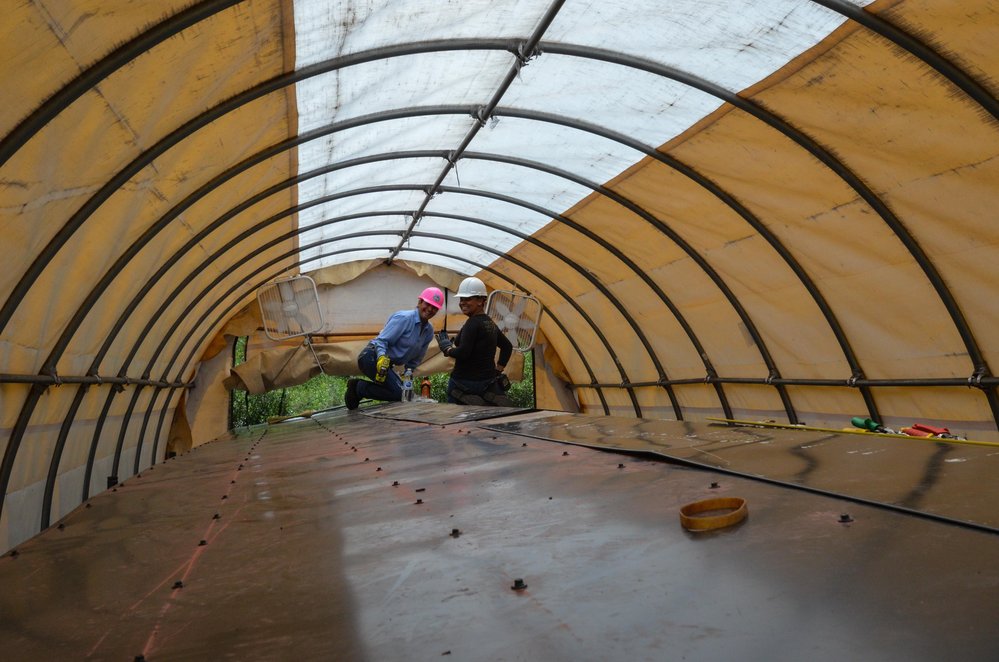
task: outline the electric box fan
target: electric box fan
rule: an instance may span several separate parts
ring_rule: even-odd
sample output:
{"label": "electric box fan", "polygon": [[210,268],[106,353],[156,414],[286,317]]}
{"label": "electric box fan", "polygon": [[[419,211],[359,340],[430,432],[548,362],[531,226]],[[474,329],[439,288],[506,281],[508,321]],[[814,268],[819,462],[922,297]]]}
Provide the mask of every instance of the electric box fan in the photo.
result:
{"label": "electric box fan", "polygon": [[324,321],[316,284],[309,276],[300,275],[266,284],[260,287],[256,293],[262,317],[265,334],[272,340],[278,341],[298,337],[305,337],[305,343],[312,352],[322,372],[322,365],[312,346],[310,336],[324,327]]}
{"label": "electric box fan", "polygon": [[500,330],[512,343],[514,350],[525,353],[533,348],[542,310],[541,304],[535,297],[514,291],[495,290],[488,295],[485,312],[497,325]]}

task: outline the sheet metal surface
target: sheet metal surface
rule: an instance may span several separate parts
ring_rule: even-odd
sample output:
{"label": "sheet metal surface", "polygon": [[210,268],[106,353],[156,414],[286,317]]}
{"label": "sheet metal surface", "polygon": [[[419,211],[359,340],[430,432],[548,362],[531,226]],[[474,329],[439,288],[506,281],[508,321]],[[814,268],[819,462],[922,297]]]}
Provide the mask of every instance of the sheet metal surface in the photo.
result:
{"label": "sheet metal surface", "polygon": [[863,500],[870,501],[999,529],[999,483],[993,479],[999,472],[999,448],[913,438],[895,438],[872,435],[842,434],[815,431],[751,428],[701,423],[568,415],[492,424],[490,429],[597,448],[651,453],[705,467],[743,474]]}
{"label": "sheet metal surface", "polygon": [[408,402],[410,403],[389,403],[362,408],[363,413],[371,417],[432,424],[445,425],[490,419],[519,414],[532,411],[528,409],[513,407],[479,406],[468,406],[438,403]]}
{"label": "sheet metal surface", "polygon": [[[999,649],[999,631],[994,626],[999,537],[748,479],[524,438],[475,424],[438,426],[336,412],[251,431],[248,435],[202,446],[94,498],[85,506],[0,561],[0,635],[4,660],[91,659],[201,660],[205,659],[470,660],[900,660],[991,659]],[[713,496],[738,496],[749,502],[749,518],[734,528],[692,535],[679,526],[678,509],[686,503]],[[510,589],[518,577],[528,585],[522,592]]]}

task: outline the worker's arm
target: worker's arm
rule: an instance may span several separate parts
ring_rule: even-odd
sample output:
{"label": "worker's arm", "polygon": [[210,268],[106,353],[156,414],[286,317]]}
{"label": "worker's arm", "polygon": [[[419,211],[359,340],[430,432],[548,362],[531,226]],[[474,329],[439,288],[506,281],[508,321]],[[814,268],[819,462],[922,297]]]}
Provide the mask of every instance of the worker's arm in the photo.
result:
{"label": "worker's arm", "polygon": [[410,322],[406,319],[405,310],[392,314],[383,328],[372,342],[376,348],[378,357],[384,356],[388,354],[388,347],[394,343],[400,338]]}
{"label": "worker's arm", "polygon": [[497,363],[497,368],[500,372],[504,371],[512,355],[513,347],[511,342],[502,332],[497,329],[497,346],[499,349],[499,357]]}
{"label": "worker's arm", "polygon": [[470,358],[474,349],[476,336],[480,331],[482,322],[474,317],[468,320],[463,326],[456,337],[453,345],[446,351],[445,355],[451,358],[462,359],[462,360]]}

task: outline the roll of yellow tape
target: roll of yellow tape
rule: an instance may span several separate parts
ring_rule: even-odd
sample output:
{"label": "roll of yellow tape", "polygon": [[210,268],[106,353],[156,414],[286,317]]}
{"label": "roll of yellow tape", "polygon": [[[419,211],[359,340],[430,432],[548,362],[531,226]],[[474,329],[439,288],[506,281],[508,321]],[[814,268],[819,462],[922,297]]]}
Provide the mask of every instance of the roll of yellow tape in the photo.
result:
{"label": "roll of yellow tape", "polygon": [[[733,525],[745,519],[748,513],[747,505],[744,499],[735,497],[724,497],[705,500],[688,504],[680,508],[680,520],[683,527],[691,531],[701,531],[722,528]],[[731,511],[715,515],[698,515],[702,513],[725,510]]]}

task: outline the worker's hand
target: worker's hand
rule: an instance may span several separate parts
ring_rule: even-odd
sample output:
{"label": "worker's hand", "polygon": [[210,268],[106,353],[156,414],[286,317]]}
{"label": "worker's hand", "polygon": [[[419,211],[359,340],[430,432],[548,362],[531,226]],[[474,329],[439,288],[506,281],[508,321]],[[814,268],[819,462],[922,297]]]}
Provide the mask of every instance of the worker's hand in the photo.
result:
{"label": "worker's hand", "polygon": [[504,392],[509,390],[511,386],[510,378],[501,371],[499,371],[495,379],[495,382]]}
{"label": "worker's hand", "polygon": [[445,331],[442,330],[437,334],[436,339],[439,347],[442,353],[447,356],[449,351],[453,348],[453,343],[448,337]]}
{"label": "worker's hand", "polygon": [[387,355],[382,355],[377,360],[376,364],[375,381],[379,383],[385,383],[391,365],[391,361]]}

